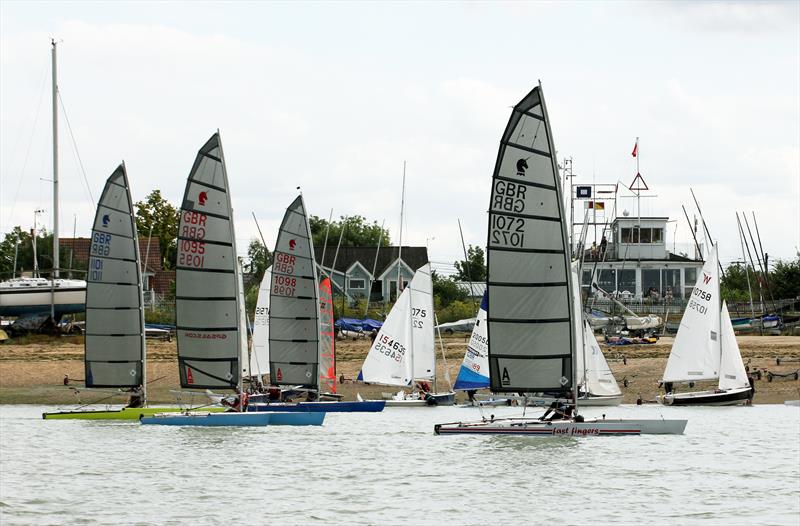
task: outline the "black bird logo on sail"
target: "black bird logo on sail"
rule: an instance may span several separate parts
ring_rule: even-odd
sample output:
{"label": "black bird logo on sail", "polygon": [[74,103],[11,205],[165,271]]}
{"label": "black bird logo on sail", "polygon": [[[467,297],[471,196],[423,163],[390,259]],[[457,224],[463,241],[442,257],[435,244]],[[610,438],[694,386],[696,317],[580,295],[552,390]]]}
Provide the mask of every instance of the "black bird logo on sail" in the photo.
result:
{"label": "black bird logo on sail", "polygon": [[517,176],[525,177],[525,171],[528,167],[527,160],[526,158],[521,158],[516,162]]}

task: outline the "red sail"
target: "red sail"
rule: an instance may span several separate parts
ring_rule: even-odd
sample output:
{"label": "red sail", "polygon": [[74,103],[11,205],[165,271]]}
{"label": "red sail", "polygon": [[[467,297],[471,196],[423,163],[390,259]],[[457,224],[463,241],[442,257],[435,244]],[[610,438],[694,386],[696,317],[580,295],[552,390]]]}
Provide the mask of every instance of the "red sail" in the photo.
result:
{"label": "red sail", "polygon": [[330,278],[325,277],[319,284],[320,314],[320,365],[319,369],[320,381],[320,392],[336,393],[335,347],[333,303],[331,284]]}

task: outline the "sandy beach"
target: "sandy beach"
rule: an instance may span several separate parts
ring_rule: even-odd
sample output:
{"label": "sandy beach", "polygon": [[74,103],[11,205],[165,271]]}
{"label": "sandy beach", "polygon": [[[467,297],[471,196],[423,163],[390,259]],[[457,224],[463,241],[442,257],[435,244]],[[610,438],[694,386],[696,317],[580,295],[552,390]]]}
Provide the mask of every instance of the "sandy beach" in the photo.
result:
{"label": "sandy beach", "polygon": [[[82,386],[83,372],[83,339],[79,336],[57,338],[31,337],[19,342],[7,342],[0,346],[0,404],[70,404],[95,402],[118,403],[124,398],[113,394],[88,392],[63,386],[64,374],[73,380],[70,385],[78,388]],[[602,347],[624,395],[624,403],[634,403],[639,395],[645,400],[652,400],[659,392],[658,385],[673,341],[672,337],[664,337],[658,343],[644,346]],[[800,336],[738,336],[738,340],[744,361],[752,369],[784,374],[800,370]],[[149,400],[154,403],[171,403],[176,399],[170,390],[179,389],[175,342],[148,341],[148,356]],[[391,387],[370,385],[353,382],[369,348],[368,340],[346,340],[337,342],[337,374],[343,374],[347,380],[338,390],[349,401],[359,393],[365,398],[380,397],[382,393],[397,390]],[[755,403],[779,403],[800,398],[800,380],[776,378],[769,382],[765,373],[756,382]],[[460,334],[443,338],[450,377],[454,382],[469,338]],[[445,369],[440,358],[438,362],[439,388],[447,388]],[[780,357],[781,365],[775,362]]]}

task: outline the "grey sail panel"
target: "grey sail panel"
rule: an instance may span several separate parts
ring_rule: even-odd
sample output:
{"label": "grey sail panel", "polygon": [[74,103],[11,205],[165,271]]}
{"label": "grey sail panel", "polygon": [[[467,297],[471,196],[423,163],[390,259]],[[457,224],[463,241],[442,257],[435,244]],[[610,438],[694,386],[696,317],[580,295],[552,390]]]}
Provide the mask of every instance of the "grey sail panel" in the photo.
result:
{"label": "grey sail panel", "polygon": [[182,387],[203,388],[235,388],[240,384],[240,359],[242,343],[240,336],[239,272],[228,180],[219,133],[213,135],[199,151],[187,181],[180,212],[176,277],[176,313],[180,380]]}
{"label": "grey sail panel", "polygon": [[562,200],[552,137],[541,89],[537,86],[515,107],[502,138],[492,180],[487,249],[488,296],[487,319],[491,389],[498,392],[571,391],[574,382],[572,357],[575,338],[572,320],[574,316],[569,275],[569,255]]}
{"label": "grey sail panel", "polygon": [[142,280],[135,220],[126,172],[124,164],[118,167],[108,179],[99,200],[92,231],[86,293],[85,380],[87,387],[121,387],[136,388],[143,385],[145,353],[145,340],[143,316]]}
{"label": "grey sail panel", "polygon": [[287,209],[280,227],[274,253],[270,294],[269,344],[270,354],[270,379],[273,384],[301,386],[317,388],[319,380],[319,343],[320,335],[319,316],[320,308],[317,276],[309,223],[302,196],[298,196]]}

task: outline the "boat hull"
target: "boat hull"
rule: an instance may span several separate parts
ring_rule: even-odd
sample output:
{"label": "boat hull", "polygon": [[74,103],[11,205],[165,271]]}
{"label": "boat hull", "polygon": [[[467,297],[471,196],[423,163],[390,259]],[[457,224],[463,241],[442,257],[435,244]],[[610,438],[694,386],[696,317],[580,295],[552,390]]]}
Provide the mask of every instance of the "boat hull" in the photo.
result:
{"label": "boat hull", "polygon": [[423,407],[446,406],[450,406],[455,405],[455,392],[450,392],[444,393],[427,393],[425,398],[402,398],[397,397],[386,400],[385,399],[386,407]]}
{"label": "boat hull", "polygon": [[[142,408],[125,408],[113,410],[64,411],[43,413],[42,418],[48,420],[73,420],[77,419],[82,420],[138,420],[142,415],[149,416],[159,413],[167,413],[171,412],[176,413],[185,410],[185,408],[173,407],[146,407]],[[210,412],[221,412],[225,409],[221,408],[206,408],[205,411]]]}
{"label": "boat hull", "polygon": [[231,412],[215,413],[201,412],[193,413],[161,413],[140,417],[140,423],[144,425],[196,426],[219,427],[235,426],[240,427],[257,427],[270,425],[272,413],[249,413]]}
{"label": "boat hull", "polygon": [[376,400],[374,401],[329,402],[309,402],[287,403],[282,402],[274,403],[250,403],[247,411],[292,412],[382,412],[387,402],[383,400]]}
{"label": "boat hull", "polygon": [[[619,406],[622,402],[623,394],[608,396],[592,396],[579,398],[579,406],[584,407]],[[529,406],[548,406],[557,400],[556,398],[535,396],[537,397],[527,397],[525,400],[525,404]]]}
{"label": "boat hull", "polygon": [[727,390],[723,392],[712,391],[692,392],[662,395],[657,398],[660,403],[671,406],[704,406],[711,405],[718,406],[747,404],[751,398],[751,387]]}
{"label": "boat hull", "polygon": [[510,435],[556,437],[620,436],[650,434],[683,434],[688,420],[587,420],[583,422],[565,421],[543,422],[537,419],[503,419],[501,420],[486,420],[481,422],[440,424],[434,425],[434,435],[453,434]]}

